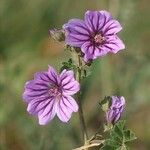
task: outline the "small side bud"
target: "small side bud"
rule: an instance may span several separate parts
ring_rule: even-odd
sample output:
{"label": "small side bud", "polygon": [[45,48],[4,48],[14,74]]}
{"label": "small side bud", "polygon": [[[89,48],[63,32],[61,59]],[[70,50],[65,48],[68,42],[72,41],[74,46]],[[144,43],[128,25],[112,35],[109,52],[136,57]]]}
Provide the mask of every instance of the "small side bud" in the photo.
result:
{"label": "small side bud", "polygon": [[65,33],[63,29],[53,29],[49,30],[49,34],[50,36],[51,37],[55,40],[61,42],[65,40]]}
{"label": "small side bud", "polygon": [[125,107],[125,98],[122,96],[108,96],[104,98],[105,99],[101,101],[100,104],[102,109],[106,114],[107,126],[112,124],[113,125],[120,120],[120,119]]}
{"label": "small side bud", "polygon": [[111,105],[109,109],[106,114],[106,118],[108,123],[110,123],[114,124],[119,121],[124,110],[125,106],[125,98],[122,96],[112,96],[111,99],[112,97]]}

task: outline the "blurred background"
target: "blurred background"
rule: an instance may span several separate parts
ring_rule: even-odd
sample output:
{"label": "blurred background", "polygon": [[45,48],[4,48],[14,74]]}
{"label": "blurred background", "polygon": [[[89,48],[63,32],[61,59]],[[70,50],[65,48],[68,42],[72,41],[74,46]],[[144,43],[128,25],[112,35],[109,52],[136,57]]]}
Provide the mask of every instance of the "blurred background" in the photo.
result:
{"label": "blurred background", "polygon": [[126,49],[115,55],[108,55],[101,59],[97,59],[92,66],[91,70],[91,74],[84,83],[83,104],[87,126],[88,128],[90,137],[101,124],[104,119],[98,103],[104,96],[117,94],[125,96],[127,103],[126,111],[124,117],[127,121],[127,126],[135,132],[138,138],[131,146],[133,150],[150,150],[150,41],[150,4],[149,0],[77,0],[74,1],[70,0],[1,0],[0,3],[0,150],[69,150],[81,146],[81,137],[78,114],[74,113],[71,121],[67,124],[62,123],[56,118],[46,126],[42,126],[38,125],[38,120],[34,117],[29,115],[26,110],[27,105],[23,102],[22,97],[25,82],[33,78],[33,74],[38,71],[47,70],[48,64],[52,65],[58,69],[61,65],[62,61],[68,59],[68,54],[63,51],[63,43],[59,43],[49,38],[48,31],[51,28],[59,28],[71,18],[83,18],[84,14],[86,10],[109,10],[121,23],[124,29],[120,34],[121,39],[126,43]]}

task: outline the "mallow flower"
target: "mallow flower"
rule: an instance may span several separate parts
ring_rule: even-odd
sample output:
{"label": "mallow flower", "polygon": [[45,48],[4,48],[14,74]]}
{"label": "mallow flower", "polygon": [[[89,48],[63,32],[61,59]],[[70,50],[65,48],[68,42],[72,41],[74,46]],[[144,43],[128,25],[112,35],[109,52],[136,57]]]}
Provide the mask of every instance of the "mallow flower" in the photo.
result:
{"label": "mallow flower", "polygon": [[111,102],[110,102],[111,104],[109,108],[106,113],[106,118],[108,123],[110,123],[114,124],[118,121],[119,121],[120,118],[124,110],[125,106],[125,98],[122,96],[118,97],[120,96],[112,96],[111,98]]}
{"label": "mallow flower", "polygon": [[55,116],[56,114],[62,122],[68,122],[71,117],[72,113],[73,112],[77,112],[78,110],[78,106],[75,100],[72,96],[79,91],[80,87],[79,83],[75,80],[73,71],[69,70],[70,71],[64,70],[59,74],[56,71],[53,67],[49,66],[48,71],[39,72],[34,75],[34,79],[29,81],[25,84],[25,89],[23,94],[23,98],[28,104],[27,110],[29,113],[38,117],[40,125],[44,125],[51,121]]}
{"label": "mallow flower", "polygon": [[84,61],[87,62],[96,59],[97,57],[101,57],[105,55],[110,52],[111,53],[116,53],[121,50],[125,48],[125,44],[121,41],[117,35],[118,32],[122,30],[122,28],[120,24],[117,20],[113,19],[110,13],[106,11],[87,11],[85,14],[84,20],[76,19],[72,19],[67,22],[63,27],[66,32],[66,37],[65,41],[68,45],[81,48],[82,53],[83,51],[84,57]]}

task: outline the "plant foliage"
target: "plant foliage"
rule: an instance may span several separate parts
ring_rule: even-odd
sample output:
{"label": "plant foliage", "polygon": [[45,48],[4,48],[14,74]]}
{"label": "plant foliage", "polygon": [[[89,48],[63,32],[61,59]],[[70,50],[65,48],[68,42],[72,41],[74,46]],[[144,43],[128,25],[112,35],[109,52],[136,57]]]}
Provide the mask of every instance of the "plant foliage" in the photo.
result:
{"label": "plant foliage", "polygon": [[129,149],[127,145],[129,142],[135,140],[136,138],[135,134],[130,130],[125,128],[125,121],[119,121],[118,123],[114,125],[113,129],[110,130],[110,134],[108,139],[105,140],[104,145],[99,149],[102,150],[127,150]]}

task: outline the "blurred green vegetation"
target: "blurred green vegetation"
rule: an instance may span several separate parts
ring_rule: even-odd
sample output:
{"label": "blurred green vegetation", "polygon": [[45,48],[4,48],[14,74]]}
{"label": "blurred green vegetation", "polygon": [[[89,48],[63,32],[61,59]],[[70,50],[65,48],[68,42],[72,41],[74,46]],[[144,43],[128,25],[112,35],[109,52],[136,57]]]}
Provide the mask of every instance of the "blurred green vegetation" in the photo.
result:
{"label": "blurred green vegetation", "polygon": [[95,132],[103,120],[103,115],[98,105],[98,101],[106,95],[120,94],[125,96],[127,100],[127,106],[125,116],[123,117],[127,119],[128,125],[136,133],[138,140],[131,145],[133,150],[150,150],[150,108],[150,48],[150,4],[149,0],[127,0],[123,1],[119,0],[60,0],[1,0],[0,3],[0,150],[69,150],[81,145],[80,131],[78,113],[74,114],[71,120],[68,124],[63,124],[56,118],[46,126],[39,126],[36,118],[29,115],[26,111],[26,105],[22,99],[23,88],[26,81],[32,79],[34,73],[41,70],[46,70],[49,63],[58,69],[67,56],[66,52],[63,51],[63,44],[58,43],[49,38],[48,31],[51,28],[59,28],[71,18],[83,18],[85,11],[89,9],[94,10],[109,10],[120,21],[123,26],[123,30],[120,35],[126,45],[126,50],[122,51],[115,55],[109,55],[101,59],[96,60],[91,69],[92,74],[88,77],[84,83],[84,91],[83,96],[86,121],[91,135]]}

